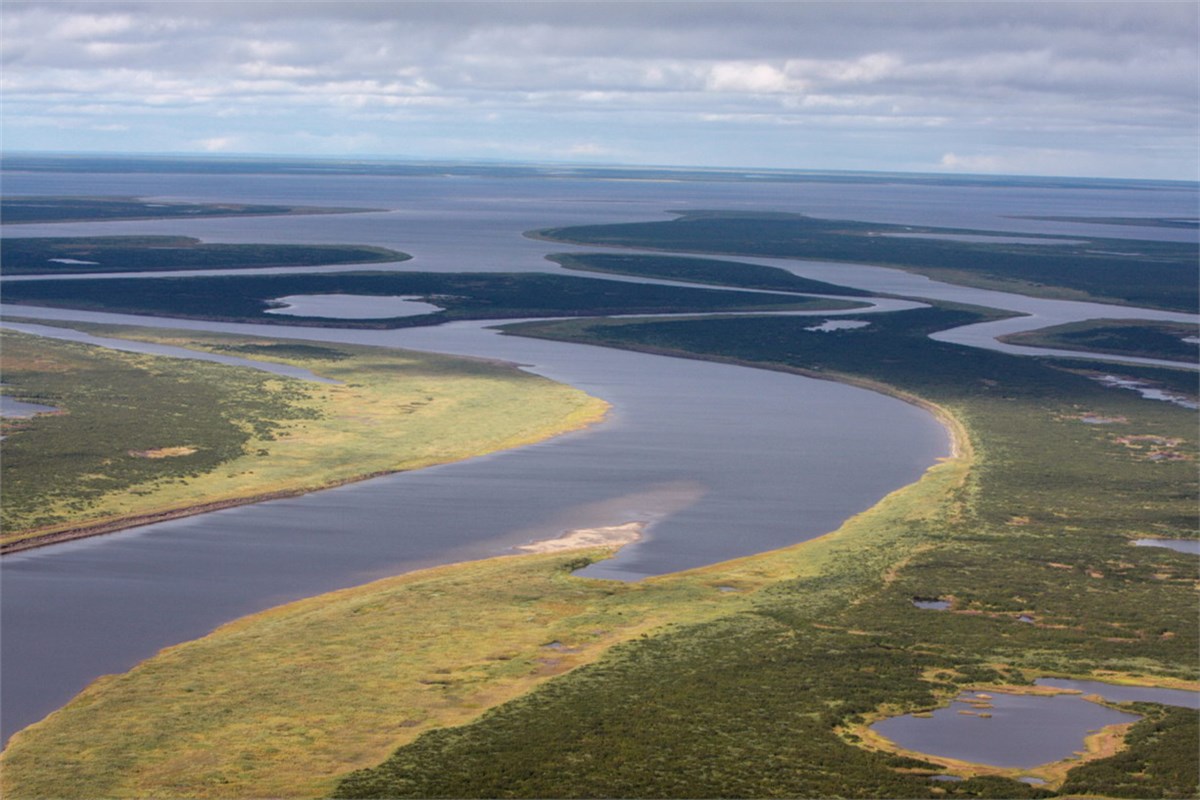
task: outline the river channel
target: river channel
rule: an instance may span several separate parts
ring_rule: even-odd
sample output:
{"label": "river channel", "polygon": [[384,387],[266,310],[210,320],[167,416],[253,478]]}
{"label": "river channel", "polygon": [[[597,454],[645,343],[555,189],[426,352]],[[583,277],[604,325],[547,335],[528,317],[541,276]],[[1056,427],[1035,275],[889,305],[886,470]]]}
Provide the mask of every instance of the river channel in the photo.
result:
{"label": "river channel", "polygon": [[[202,635],[220,623],[278,603],[433,564],[512,552],[512,547],[574,528],[641,520],[651,523],[646,538],[585,575],[632,580],[780,547],[820,535],[918,476],[949,449],[947,434],[927,412],[888,397],[848,386],[746,368],[499,335],[480,322],[390,332],[218,324],[8,306],[4,315],[124,323],[393,346],[504,359],[612,402],[610,419],[594,428],[521,449],[294,498],[221,511],[5,557],[2,564],[2,718],[4,737],[47,714],[100,674],[123,671],[164,646]],[[672,208],[747,207],[801,210],[814,189],[734,184],[619,184],[615,182],[456,179],[373,179],[305,176],[21,175],[6,176],[7,193],[155,195],[181,199],[352,205],[391,209],[362,215],[22,226],[18,235],[189,234],[213,241],[347,242],[390,246],[415,255],[402,269],[554,271],[544,253],[570,249],[522,238],[527,229],[580,222],[660,218]],[[1048,223],[999,219],[1006,213],[1076,213],[1081,201],[1065,189],[1031,208],[1029,199],[997,194],[986,213],[962,204],[960,187],[925,197],[928,208],[958,216],[938,223],[1041,233]],[[832,216],[893,187],[836,187],[821,209]],[[848,285],[891,283],[904,273],[859,266],[827,280]],[[815,276],[830,265],[789,262],[789,269]],[[1177,198],[1159,198],[1162,215],[1180,215]],[[986,299],[1024,305],[1029,299],[988,292]],[[1146,203],[1143,195],[1117,193],[1125,203]],[[1077,307],[1063,315],[1094,313]]]}

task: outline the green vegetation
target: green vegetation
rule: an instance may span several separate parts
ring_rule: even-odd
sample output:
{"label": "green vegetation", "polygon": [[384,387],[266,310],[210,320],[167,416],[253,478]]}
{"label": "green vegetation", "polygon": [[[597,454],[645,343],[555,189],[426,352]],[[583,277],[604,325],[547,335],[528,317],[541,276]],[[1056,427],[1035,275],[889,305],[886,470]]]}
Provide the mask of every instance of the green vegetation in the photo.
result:
{"label": "green vegetation", "polygon": [[1110,319],[1098,319],[1055,326],[1006,336],[1002,340],[1009,343],[1031,346],[1116,354],[1195,363],[1200,355],[1200,326],[1157,321]]}
{"label": "green vegetation", "polygon": [[1196,754],[1200,752],[1200,716],[1194,711],[1178,708],[1166,709],[1145,704],[1135,704],[1135,710],[1148,716],[1135,725],[1126,738],[1127,749],[1113,757],[1081,766],[1073,770],[1061,789],[1064,794],[1083,795],[1101,795],[1124,798],[1192,798],[1200,794],[1200,787],[1196,767]]}
{"label": "green vegetation", "polygon": [[[803,332],[807,321],[783,318],[634,322],[577,321],[522,326],[521,333],[761,364],[884,382],[936,402],[963,422],[977,459],[967,482],[918,517],[874,527],[870,545],[845,550],[816,575],[778,581],[757,596],[751,610],[623,645],[595,665],[581,668],[462,727],[429,732],[376,769],[353,774],[339,787],[338,796],[931,796],[1030,796],[1050,792],[997,777],[940,785],[893,769],[883,754],[868,753],[834,731],[873,712],[925,709],[963,684],[1021,682],[1036,674],[1116,674],[1196,679],[1195,562],[1186,556],[1149,554],[1128,544],[1137,535],[1195,536],[1195,414],[1169,404],[1145,401],[1037,361],[932,342],[924,333],[979,317],[968,309],[931,308],[880,316],[870,329],[817,334]],[[1165,759],[1188,746],[1174,729],[1146,746]],[[951,611],[934,612],[913,608],[912,597],[953,597]],[[1155,436],[1178,460],[1155,461],[1135,444]],[[1162,791],[1192,795],[1196,786],[1164,776]],[[1112,425],[1087,424],[1086,414],[1124,420]]]}
{"label": "green vegetation", "polygon": [[1200,220],[1193,218],[1149,217],[1099,217],[1077,216],[1029,216],[1015,215],[1010,218],[1093,224],[1145,227],[1158,227],[1194,230],[1200,228]]}
{"label": "green vegetation", "polygon": [[746,288],[847,296],[868,296],[868,292],[800,277],[780,268],[744,263],[690,257],[601,253],[566,253],[546,256],[566,269],[626,275]]}
{"label": "green vegetation", "polygon": [[[102,281],[24,281],[5,284],[5,302],[55,306],[141,314],[279,324],[377,328],[392,328],[434,324],[455,319],[497,319],[529,317],[681,312],[859,308],[857,302],[748,292],[731,293],[713,289],[655,285],[536,273],[413,273],[341,273],[110,279]],[[370,320],[338,320],[267,313],[274,298],[307,294],[405,295],[426,301],[447,310],[418,316]]]}
{"label": "green vegetation", "polygon": [[435,568],[287,605],[228,624],[207,637],[166,651],[124,675],[102,679],[62,710],[15,736],[4,754],[0,775],[7,797],[146,795],[192,797],[316,796],[329,793],[345,771],[378,763],[395,747],[431,729],[472,719],[486,709],[599,657],[614,644],[753,607],[754,594],[784,578],[813,577],[837,564],[858,561],[852,554],[898,525],[919,524],[963,478],[963,462],[935,466],[921,483],[847,524],[839,534],[795,548],[635,584],[574,579],[568,573],[606,554],[601,550],[511,557]]}
{"label": "green vegetation", "polygon": [[[934,765],[863,747],[848,729],[875,714],[927,709],[969,685],[1028,683],[1036,675],[1122,676],[1138,682],[1196,681],[1195,560],[1170,550],[1129,546],[1139,535],[1195,536],[1196,440],[1193,412],[1102,385],[1052,364],[931,341],[928,332],[987,318],[977,308],[935,307],[875,316],[869,328],[821,333],[803,330],[815,320],[777,317],[672,320],[573,320],[512,326],[523,334],[745,362],[880,385],[936,403],[959,432],[959,453],[827,537],[794,547],[632,585],[566,577],[598,552],[519,557],[418,573],[255,615],[150,660],[125,675],[102,680],[58,713],[15,736],[4,756],[5,795],[312,796],[374,797],[637,796],[1047,797],[1066,789],[1027,786],[1012,775],[981,774],[956,784],[930,782]],[[1145,735],[1136,727],[1130,750],[1075,769],[1066,778],[1098,794],[1141,779],[1150,796],[1194,796],[1194,736],[1173,711],[1152,717],[1172,721]],[[948,612],[917,609],[913,597],[951,598]],[[404,744],[378,768],[358,769],[337,784],[338,773],[377,762]],[[1150,441],[1172,458],[1150,459]]]}
{"label": "green vegetation", "polygon": [[323,384],[278,376],[254,369],[191,360],[141,355],[4,331],[2,359],[6,395],[60,409],[26,419],[3,420],[1,492],[5,548],[83,535],[204,508],[308,491],[381,473],[441,463],[530,442],[587,424],[601,416],[606,405],[577,391],[503,365],[368,347],[276,342],[252,338],[75,325],[106,333],[299,365],[339,383]]}
{"label": "green vegetation", "polygon": [[7,275],[74,274],[91,273],[200,270],[205,269],[244,269],[289,266],[293,267],[404,261],[412,256],[384,248],[355,245],[217,244],[205,244],[194,238],[178,236],[113,236],[109,237],[7,238],[0,243],[1,270]]}
{"label": "green vegetation", "polygon": [[101,197],[16,196],[0,199],[0,222],[7,224],[149,219],[165,219],[242,216],[344,213],[355,213],[372,210],[359,208],[323,208],[283,205],[261,205],[231,203],[150,202],[139,198],[115,196]]}
{"label": "green vegetation", "polygon": [[1083,241],[1020,234],[1022,239],[1045,238],[1045,244],[966,241],[920,237],[967,235],[1004,237],[1002,233],[821,219],[795,214],[696,210],[671,221],[580,226],[542,230],[531,234],[540,238],[586,245],[608,245],[718,254],[786,257],[895,266],[945,281],[1040,296],[1084,299],[1194,312],[1200,299],[1194,273],[1200,250],[1196,244],[1117,239],[1089,238]]}

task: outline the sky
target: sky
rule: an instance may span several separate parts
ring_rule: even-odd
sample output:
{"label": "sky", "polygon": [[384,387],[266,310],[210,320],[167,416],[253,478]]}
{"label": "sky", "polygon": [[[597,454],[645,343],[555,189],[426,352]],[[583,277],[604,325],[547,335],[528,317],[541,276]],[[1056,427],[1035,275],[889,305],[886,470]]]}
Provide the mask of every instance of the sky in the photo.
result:
{"label": "sky", "polygon": [[1198,176],[1198,4],[1194,2],[732,2],[559,0],[550,2],[304,2],[267,0],[109,2],[4,0],[0,8],[3,63],[0,129],[4,151],[299,155],[344,158],[392,158],[952,173],[990,173],[1197,180]]}

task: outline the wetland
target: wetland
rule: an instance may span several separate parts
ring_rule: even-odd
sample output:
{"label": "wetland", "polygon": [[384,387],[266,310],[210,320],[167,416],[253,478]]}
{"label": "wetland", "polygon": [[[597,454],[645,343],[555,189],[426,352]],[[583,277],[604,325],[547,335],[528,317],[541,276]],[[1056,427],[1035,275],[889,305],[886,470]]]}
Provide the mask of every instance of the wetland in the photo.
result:
{"label": "wetland", "polygon": [[[94,686],[62,711],[16,737],[5,754],[5,779],[32,796],[77,791],[160,792],[169,780],[187,797],[229,788],[253,797],[300,785],[309,796],[687,795],[1048,796],[1059,790],[1114,796],[1170,796],[1195,790],[1196,717],[1143,704],[1120,752],[1068,767],[1062,785],[978,772],[941,782],[937,764],[873,751],[838,731],[887,707],[894,717],[979,686],[1028,685],[1041,675],[1118,674],[1136,682],[1195,682],[1194,558],[1159,547],[1130,547],[1138,537],[1194,538],[1194,411],[1103,385],[1058,364],[944,340],[958,331],[996,324],[1028,304],[1065,315],[1092,313],[1086,304],[1039,300],[936,284],[876,267],[752,259],[833,284],[908,286],[910,298],[949,293],[999,311],[938,303],[871,315],[869,326],[840,330],[833,310],[789,318],[571,320],[521,325],[496,336],[480,321],[390,331],[173,321],[172,326],[255,337],[260,356],[281,345],[273,337],[306,339],[314,350],[370,343],[518,361],[612,403],[606,424],[548,442],[471,461],[5,557],[5,715],[15,688],[36,683],[15,654],[39,652],[52,628],[85,654],[103,636],[134,642],[121,656],[61,674],[74,655],[46,652],[42,707],[58,705],[97,671],[121,671],[162,645],[200,636],[218,622],[276,603],[450,560],[491,555],[578,529],[636,526],[642,537],[621,549],[530,555],[409,574],[399,581],[326,596],[240,622]],[[460,199],[415,205],[422,190],[438,197],[436,179],[405,177],[407,212],[309,218],[308,241],[359,241],[411,251],[420,270],[450,271],[467,263],[499,272],[548,270],[544,245],[515,232],[605,219],[634,222],[682,206],[824,211],[835,220],[853,206],[883,223],[929,225],[933,207],[960,229],[1080,236],[1076,223],[999,219],[1008,211],[1066,207],[1104,192],[1175,215],[1169,195],[1121,194],[1109,186],[1025,188],[989,195],[987,187],[839,184],[621,184],[572,178],[538,186],[462,178],[473,191],[525,198],[523,223],[485,203],[467,235],[428,222]],[[290,701],[250,707],[236,698],[267,698],[252,682],[256,669],[211,672],[283,619],[273,684],[335,701],[347,730],[381,730],[371,744],[343,736],[328,714]],[[414,658],[391,626],[402,620],[442,633],[408,678],[356,666],[383,608],[383,664]],[[241,184],[255,202],[282,202],[300,186],[290,176],[175,174],[202,197]],[[188,220],[187,234],[252,242],[266,230],[295,232],[293,218]],[[889,476],[852,508],[826,506],[882,458],[907,457],[910,477]],[[154,318],[21,306],[4,313],[142,327],[164,324]],[[322,202],[387,206],[335,174],[320,178]],[[801,373],[881,388],[920,407],[859,389],[829,396],[830,418],[810,389],[848,385],[801,379]],[[449,598],[461,592],[472,619],[497,638],[473,645],[449,634],[467,619]],[[135,222],[23,227],[32,234],[94,236]],[[1182,389],[1195,379],[1125,364],[1118,375]],[[203,567],[204,579],[178,574],[159,593],[148,578],[170,560]],[[168,177],[151,171],[121,176],[122,193],[150,196]],[[158,700],[193,702],[202,730],[179,727]],[[364,525],[367,498],[379,497],[378,528],[348,541],[347,518]],[[412,527],[438,536],[397,535],[397,521],[427,504],[434,513]],[[858,440],[852,434],[884,409],[907,414]],[[308,646],[321,623],[349,637],[315,653]],[[464,486],[493,489],[494,498],[461,510]],[[935,612],[915,607],[912,598],[954,598],[952,606]],[[701,264],[706,280],[726,283],[736,268]],[[1172,458],[1151,460],[1148,437],[1170,444]],[[89,605],[116,589],[125,594],[92,618]],[[49,195],[60,175],[21,176]],[[137,609],[137,625],[114,632],[123,610]],[[196,774],[194,745],[217,758]],[[954,453],[930,409],[957,432]],[[309,678],[347,674],[343,691]],[[297,713],[265,727],[265,715],[291,706]],[[243,519],[257,514],[262,533],[247,539]],[[424,699],[384,703],[405,686]],[[553,486],[551,506],[526,489]],[[68,175],[73,186],[113,176]],[[146,761],[145,741],[166,744]],[[319,742],[348,742],[340,756]],[[892,203],[904,191],[922,203]],[[548,453],[546,473],[529,470]],[[884,433],[915,437],[887,444]]]}

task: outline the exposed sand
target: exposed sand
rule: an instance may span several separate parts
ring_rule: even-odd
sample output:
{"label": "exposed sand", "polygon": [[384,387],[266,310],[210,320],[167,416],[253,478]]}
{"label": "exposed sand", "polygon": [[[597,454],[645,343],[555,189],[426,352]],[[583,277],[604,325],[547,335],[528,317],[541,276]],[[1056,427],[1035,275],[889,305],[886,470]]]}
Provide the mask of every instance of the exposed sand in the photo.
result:
{"label": "exposed sand", "polygon": [[549,553],[600,547],[620,547],[640,539],[646,527],[646,522],[630,522],[624,524],[604,527],[586,528],[565,531],[561,536],[515,547],[520,551],[534,553]]}

